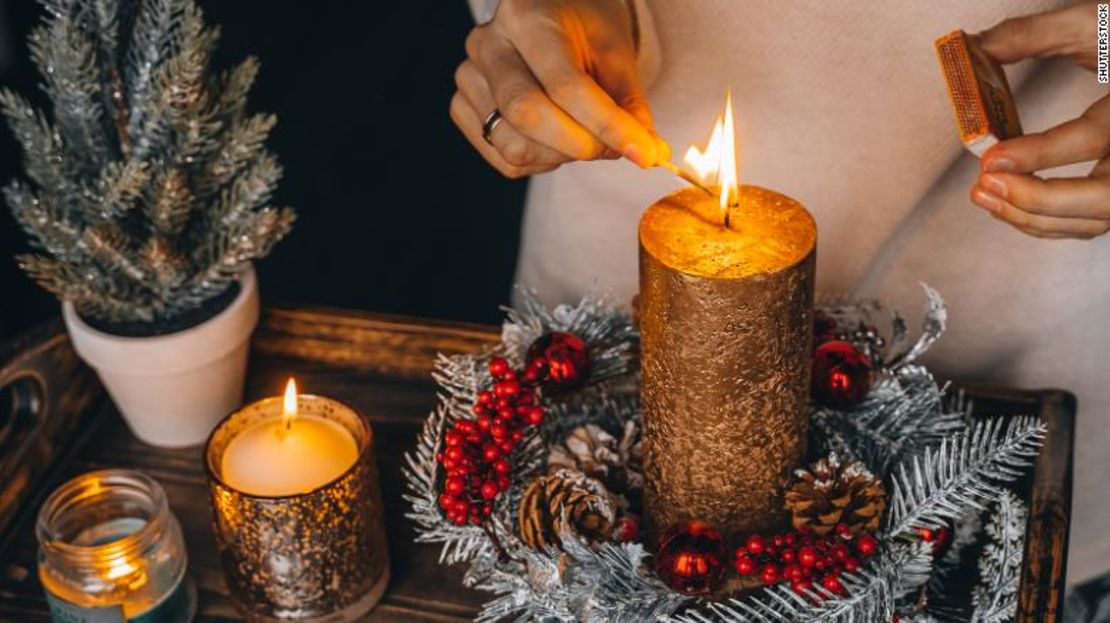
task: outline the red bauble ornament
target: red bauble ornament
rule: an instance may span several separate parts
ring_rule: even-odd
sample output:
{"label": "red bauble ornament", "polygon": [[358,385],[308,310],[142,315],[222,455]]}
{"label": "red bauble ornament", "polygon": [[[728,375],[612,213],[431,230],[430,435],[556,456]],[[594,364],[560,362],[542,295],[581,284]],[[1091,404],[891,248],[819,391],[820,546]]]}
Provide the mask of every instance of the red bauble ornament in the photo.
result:
{"label": "red bauble ornament", "polygon": [[724,561],[726,553],[724,540],[719,532],[709,523],[699,520],[692,520],[670,527],[659,541],[655,559],[656,572],[671,588],[689,594],[702,594],[711,592],[723,579],[725,571]]}
{"label": "red bauble ornament", "polygon": [[546,363],[547,373],[542,383],[545,390],[556,393],[574,389],[584,384],[589,374],[590,360],[586,343],[578,336],[565,332],[549,332],[542,335],[529,346],[527,357],[529,362],[542,361]]}
{"label": "red bauble ornament", "polygon": [[819,345],[813,354],[811,387],[814,399],[821,405],[838,409],[850,408],[862,402],[870,389],[872,368],[870,360],[851,343],[840,340],[830,340]]}

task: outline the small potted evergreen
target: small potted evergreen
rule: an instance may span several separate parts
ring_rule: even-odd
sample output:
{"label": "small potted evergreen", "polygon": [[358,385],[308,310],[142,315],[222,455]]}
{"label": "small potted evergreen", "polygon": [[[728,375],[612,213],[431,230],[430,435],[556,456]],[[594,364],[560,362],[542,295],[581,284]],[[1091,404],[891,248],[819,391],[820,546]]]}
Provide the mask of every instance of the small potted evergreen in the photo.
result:
{"label": "small potted evergreen", "polygon": [[97,372],[134,433],[149,444],[174,447],[201,443],[215,423],[241,401],[250,335],[259,317],[258,289],[251,261],[264,256],[289,230],[296,214],[292,210],[268,205],[282,169],[264,145],[276,117],[246,113],[246,98],[259,66],[253,57],[220,74],[209,69],[219,29],[206,27],[194,0],[43,0],[47,16],[29,37],[30,50],[52,110],[49,116],[12,91],[0,90],[0,105],[24,153],[27,181],[14,181],[4,189],[7,202],[38,252],[17,258],[29,275],[63,302],[63,317],[76,350]]}

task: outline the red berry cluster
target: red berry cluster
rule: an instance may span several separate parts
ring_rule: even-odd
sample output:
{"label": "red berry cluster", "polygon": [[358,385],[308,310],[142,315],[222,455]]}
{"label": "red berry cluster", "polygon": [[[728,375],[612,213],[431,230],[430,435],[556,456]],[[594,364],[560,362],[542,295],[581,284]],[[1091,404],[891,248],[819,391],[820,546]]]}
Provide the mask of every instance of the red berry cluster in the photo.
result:
{"label": "red berry cluster", "polygon": [[539,387],[547,374],[547,362],[541,358],[533,359],[519,375],[504,358],[496,357],[489,362],[489,371],[495,381],[490,389],[479,392],[473,408],[475,419],[457,419],[444,434],[444,449],[435,457],[446,472],[439,503],[447,518],[457,525],[471,524],[480,525],[492,512],[494,499],[510,486],[511,455],[516,446],[524,437],[525,429],[543,423],[544,415],[539,398]]}
{"label": "red berry cluster", "polygon": [[824,589],[836,595],[843,594],[844,588],[839,576],[843,572],[855,573],[859,568],[860,561],[875,554],[878,549],[878,541],[867,533],[853,538],[851,530],[846,524],[838,524],[835,532],[825,537],[817,537],[808,531],[790,532],[767,538],[757,535],[750,536],[743,545],[736,550],[735,568],[740,576],[755,576],[766,586],[788,581],[796,593],[803,594],[812,589],[814,582],[819,582]]}
{"label": "red berry cluster", "polygon": [[939,555],[948,541],[949,533],[947,528],[932,529],[923,527],[919,527],[916,531],[922,540],[933,544],[933,550],[934,556]]}

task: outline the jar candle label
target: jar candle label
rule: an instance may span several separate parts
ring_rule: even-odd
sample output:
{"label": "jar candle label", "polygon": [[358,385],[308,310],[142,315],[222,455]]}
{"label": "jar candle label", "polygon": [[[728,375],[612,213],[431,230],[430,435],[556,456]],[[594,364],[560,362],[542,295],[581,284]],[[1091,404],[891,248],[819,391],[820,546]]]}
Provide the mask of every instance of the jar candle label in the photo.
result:
{"label": "jar candle label", "polygon": [[125,617],[123,606],[119,604],[97,607],[83,606],[70,602],[47,591],[46,596],[53,623],[188,623],[194,617],[196,600],[195,589],[190,581],[183,579],[166,598],[147,611],[130,618]]}
{"label": "jar candle label", "polygon": [[78,605],[47,592],[46,596],[53,623],[126,623],[122,606],[118,605],[102,607],[91,607]]}
{"label": "jar candle label", "polygon": [[179,582],[177,586],[169,595],[153,608],[141,614],[128,619],[126,623],[187,623],[192,620],[195,610],[196,600],[195,587],[189,579],[185,578]]}

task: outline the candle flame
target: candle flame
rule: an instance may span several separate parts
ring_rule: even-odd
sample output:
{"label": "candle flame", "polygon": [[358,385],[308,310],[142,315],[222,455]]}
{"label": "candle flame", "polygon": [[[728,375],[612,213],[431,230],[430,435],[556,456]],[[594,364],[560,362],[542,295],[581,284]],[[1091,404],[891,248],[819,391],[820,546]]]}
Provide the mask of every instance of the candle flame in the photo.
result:
{"label": "candle flame", "polygon": [[118,560],[111,563],[106,574],[107,579],[111,580],[115,580],[133,573],[136,569],[136,567],[126,560]]}
{"label": "candle flame", "polygon": [[289,430],[298,412],[298,398],[297,387],[294,379],[290,378],[287,383],[284,394],[283,403],[283,420],[285,430]]}
{"label": "candle flame", "polygon": [[695,146],[690,146],[684,157],[684,162],[690,166],[704,182],[719,186],[720,206],[727,220],[728,208],[737,204],[739,197],[737,161],[735,139],[734,117],[730,90],[727,95],[724,114],[717,117],[712,133],[704,150],[700,150]]}

